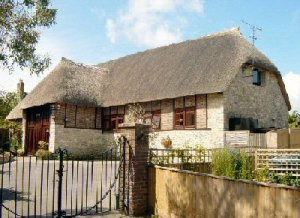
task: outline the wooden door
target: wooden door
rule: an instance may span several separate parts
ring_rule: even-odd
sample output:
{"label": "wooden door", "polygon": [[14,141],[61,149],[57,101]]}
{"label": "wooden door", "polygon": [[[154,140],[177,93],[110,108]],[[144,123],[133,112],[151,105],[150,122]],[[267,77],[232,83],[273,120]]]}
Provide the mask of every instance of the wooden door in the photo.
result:
{"label": "wooden door", "polygon": [[41,107],[37,107],[28,109],[27,112],[27,147],[26,151],[27,155],[33,155],[39,147],[38,141],[42,141],[49,142],[49,133],[50,121],[49,123],[50,117],[50,113],[49,106],[43,106]]}

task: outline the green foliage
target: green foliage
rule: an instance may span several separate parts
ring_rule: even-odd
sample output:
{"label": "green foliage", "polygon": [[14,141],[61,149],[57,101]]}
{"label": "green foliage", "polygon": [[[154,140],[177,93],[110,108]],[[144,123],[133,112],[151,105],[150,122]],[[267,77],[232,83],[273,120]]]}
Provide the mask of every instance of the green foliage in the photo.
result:
{"label": "green foliage", "polygon": [[295,178],[291,172],[286,172],[283,176],[279,176],[279,183],[282,184],[290,186],[295,186],[299,185],[299,181],[296,177]]}
{"label": "green foliage", "polygon": [[47,150],[42,149],[38,149],[35,154],[36,157],[40,159],[49,159],[47,158],[51,159],[53,154],[49,151]]}
{"label": "green foliage", "polygon": [[47,158],[51,159],[53,154],[49,151],[48,150],[48,143],[44,141],[40,141],[38,142],[39,146],[39,149],[36,151],[35,156],[41,159],[49,159]]}
{"label": "green foliage", "polygon": [[21,148],[17,150],[17,155],[20,156],[24,156],[25,154],[25,152],[23,148]]}
{"label": "green foliage", "polygon": [[22,69],[26,67],[30,68],[31,73],[38,74],[48,67],[50,62],[49,57],[37,55],[36,48],[40,35],[41,28],[49,27],[55,23],[56,10],[50,8],[50,0],[25,0],[21,1],[17,0],[4,0],[0,2],[0,64],[4,67],[12,71],[16,65]]}
{"label": "green foliage", "polygon": [[254,177],[254,163],[255,157],[252,155],[248,155],[244,152],[243,151],[240,155],[241,162],[240,177],[240,178],[245,179],[252,180]]}
{"label": "green foliage", "polygon": [[16,93],[14,92],[6,92],[0,91],[0,128],[6,129],[10,129],[10,131],[12,135],[10,140],[6,145],[6,150],[9,150],[9,147],[12,151],[16,151],[19,147],[20,149],[21,143],[22,127],[21,123],[5,120],[10,111],[18,104],[18,100],[19,100]]}
{"label": "green foliage", "polygon": [[40,141],[38,142],[39,146],[39,149],[48,150],[48,143],[44,141]]}
{"label": "green foliage", "polygon": [[288,117],[289,128],[300,128],[300,113],[296,112],[298,111],[293,111],[291,115],[290,113]]}
{"label": "green foliage", "polygon": [[263,168],[255,171],[255,181],[264,182],[269,182],[281,184],[291,186],[299,186],[300,184],[300,182],[291,172],[287,172],[283,175],[278,175],[278,174],[274,172],[270,172],[270,171],[267,166]]}
{"label": "green foliage", "polygon": [[255,173],[254,177],[255,179],[254,178],[255,181],[264,182],[269,182],[272,175],[273,177],[274,175],[275,174],[271,174],[268,168],[269,167],[264,167],[264,168],[256,170]]}
{"label": "green foliage", "polygon": [[239,163],[237,162],[236,155],[234,152],[227,149],[216,149],[212,154],[212,173],[218,176],[226,176],[232,178],[237,178],[238,176],[238,172],[237,170]]}
{"label": "green foliage", "polygon": [[18,104],[18,100],[17,93],[13,92],[8,92],[0,91],[0,128],[2,128],[6,127],[7,123],[5,123],[5,119],[6,117],[13,108]]}
{"label": "green foliage", "polygon": [[225,149],[216,149],[212,154],[212,170],[213,174],[220,176],[226,176],[231,178],[240,179],[251,179],[255,176],[253,175],[254,163],[254,157],[243,152],[240,153],[236,151],[227,149],[223,148]]}
{"label": "green foliage", "polygon": [[18,149],[22,148],[21,137],[18,136],[18,135],[14,135],[11,137],[10,144],[10,150],[13,152],[17,152]]}

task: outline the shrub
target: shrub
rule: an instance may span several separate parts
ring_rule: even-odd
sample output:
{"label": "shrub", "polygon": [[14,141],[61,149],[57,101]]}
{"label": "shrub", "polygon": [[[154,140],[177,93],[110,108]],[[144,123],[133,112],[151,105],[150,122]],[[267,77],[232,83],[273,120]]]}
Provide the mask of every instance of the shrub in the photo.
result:
{"label": "shrub", "polygon": [[236,151],[227,149],[218,149],[212,152],[212,170],[213,174],[220,176],[226,176],[231,178],[240,179],[253,179],[254,175],[253,176],[254,164],[254,156],[251,156],[244,152],[240,153]]}
{"label": "shrub", "polygon": [[21,139],[19,137],[15,136],[13,136],[10,141],[10,148],[12,152],[18,152],[16,151],[22,147],[21,143]]}
{"label": "shrub", "polygon": [[43,149],[38,149],[35,154],[36,157],[40,159],[49,159],[47,158],[51,159],[52,157],[52,153],[50,151]]}
{"label": "shrub", "polygon": [[227,149],[218,149],[212,152],[212,173],[218,176],[226,176],[232,178],[237,178],[238,176],[238,170],[239,164],[237,161],[236,155],[234,152]]}
{"label": "shrub", "polygon": [[243,179],[247,179],[252,180],[254,177],[254,161],[255,157],[252,155],[248,155],[244,152],[242,152],[241,154],[240,152],[241,165],[240,178]]}
{"label": "shrub", "polygon": [[0,155],[0,164],[6,163],[12,160],[13,157],[11,153],[9,152],[5,152],[1,154]]}
{"label": "shrub", "polygon": [[255,173],[255,178],[254,176],[255,180],[254,178],[255,181],[264,182],[269,182],[270,180],[271,174],[267,166],[261,169],[256,170]]}
{"label": "shrub", "polygon": [[17,155],[20,156],[24,156],[25,152],[23,148],[19,148],[17,151]]}
{"label": "shrub", "polygon": [[40,141],[38,142],[39,146],[39,149],[46,150],[48,150],[48,143],[44,141]]}
{"label": "shrub", "polygon": [[293,185],[295,185],[293,186],[298,185],[298,179],[295,178],[297,177],[294,177],[292,173],[286,172],[284,175],[279,177],[279,183],[282,184],[291,186]]}

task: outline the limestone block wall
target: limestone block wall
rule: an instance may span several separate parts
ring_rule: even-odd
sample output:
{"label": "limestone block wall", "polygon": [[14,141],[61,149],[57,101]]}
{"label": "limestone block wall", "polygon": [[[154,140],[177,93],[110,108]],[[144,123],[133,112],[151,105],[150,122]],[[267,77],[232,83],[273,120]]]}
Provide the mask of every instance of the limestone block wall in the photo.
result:
{"label": "limestone block wall", "polygon": [[288,124],[287,115],[288,117],[288,109],[281,91],[275,74],[270,72],[263,72],[263,80],[261,86],[257,86],[252,84],[252,68],[248,68],[243,71],[241,70],[235,79],[229,87],[224,93],[225,129],[229,129],[229,118],[234,117],[251,118],[258,119],[258,124],[260,128],[276,127],[277,128],[287,128]]}
{"label": "limestone block wall", "polygon": [[195,147],[197,145],[201,145],[205,147],[206,148],[214,148],[223,147],[224,145],[224,131],[222,130],[173,130],[169,131],[160,131],[152,132],[150,135],[150,147],[153,148],[164,148],[161,142],[163,138],[170,137],[172,141],[172,148],[181,148],[185,146]]}
{"label": "limestone block wall", "polygon": [[[50,126],[49,149],[52,153],[59,147],[65,148],[70,152],[76,154],[83,154],[81,155],[90,154],[98,154],[102,152],[107,149],[107,146],[112,145],[120,134],[116,132],[110,132],[104,133],[99,129],[72,128],[70,127],[66,128],[64,120],[65,118],[65,108],[61,108],[57,109],[51,111]],[[91,111],[90,107],[85,109]],[[85,117],[76,120],[85,119]]]}
{"label": "limestone block wall", "polygon": [[[76,154],[99,154],[107,149],[108,146],[113,145],[117,137],[120,136],[119,133],[103,133],[99,130],[95,129],[84,129],[70,128],[66,128],[62,125],[55,125],[54,130],[54,141],[55,149],[59,147],[65,148],[70,152]],[[50,133],[53,134],[53,132]]]}

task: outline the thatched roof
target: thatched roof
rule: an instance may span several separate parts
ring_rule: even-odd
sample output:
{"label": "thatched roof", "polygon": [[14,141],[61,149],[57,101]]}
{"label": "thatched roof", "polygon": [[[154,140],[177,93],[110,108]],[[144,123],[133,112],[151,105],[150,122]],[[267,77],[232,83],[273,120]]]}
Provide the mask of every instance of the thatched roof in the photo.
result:
{"label": "thatched roof", "polygon": [[243,65],[248,63],[275,73],[277,76],[279,84],[287,105],[290,109],[290,103],[280,73],[273,63],[263,54],[246,40],[241,34],[239,29],[232,29],[225,32],[215,34],[197,39],[161,47],[130,55],[95,66],[88,66],[80,64],[64,59],[58,65],[21,103],[21,108],[27,108],[48,103],[61,102],[77,104],[83,104],[104,106],[123,105],[128,103],[141,102],[191,95],[224,92],[240,70]]}
{"label": "thatched roof", "polygon": [[65,58],[63,58],[56,68],[34,88],[32,92],[23,99],[21,103],[21,108],[25,109],[30,107],[43,105],[49,103],[66,103],[84,105],[101,105],[102,85],[103,85],[102,80],[103,75],[107,73],[103,70],[95,66],[89,66],[81,64],[78,64]]}
{"label": "thatched roof", "polygon": [[6,118],[8,120],[13,120],[22,119],[23,115],[22,114],[22,110],[20,106],[20,104],[19,104],[14,108],[12,109]]}
{"label": "thatched roof", "polygon": [[[240,30],[236,28],[225,32],[215,34],[197,39],[162,47],[131,55],[99,65],[99,67],[104,67],[109,69],[108,85],[106,88],[104,105],[121,105],[130,102],[135,102],[155,100],[198,94],[224,92],[240,70],[243,64],[248,63],[254,63],[255,66],[271,71],[279,75],[279,71],[269,59],[251,44],[241,35]],[[278,76],[279,83],[288,106],[290,109],[290,104],[280,75]]]}

